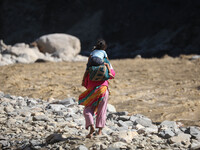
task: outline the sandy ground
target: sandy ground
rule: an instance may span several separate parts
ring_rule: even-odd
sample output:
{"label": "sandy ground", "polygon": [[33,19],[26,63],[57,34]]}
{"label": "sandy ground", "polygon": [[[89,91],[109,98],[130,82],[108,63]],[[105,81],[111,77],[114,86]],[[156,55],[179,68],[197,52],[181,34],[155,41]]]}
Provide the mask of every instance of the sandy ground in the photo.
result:
{"label": "sandy ground", "polygon": [[[200,60],[189,60],[190,56],[184,56],[177,58],[172,58],[167,56],[161,59],[134,59],[112,60],[111,62],[116,72],[116,78],[110,82],[110,88],[111,94],[108,102],[112,104],[117,108],[117,111],[127,111],[131,114],[140,113],[149,117],[155,122],[159,122],[165,120],[169,120],[180,121],[186,125],[196,125],[200,126]],[[19,64],[0,67],[0,91],[14,95],[21,96],[25,96],[44,99],[45,101],[53,98],[58,99],[63,99],[72,96],[76,98],[86,89],[80,85],[84,71],[85,70],[86,62],[65,62],[53,63],[47,62],[49,63]]]}

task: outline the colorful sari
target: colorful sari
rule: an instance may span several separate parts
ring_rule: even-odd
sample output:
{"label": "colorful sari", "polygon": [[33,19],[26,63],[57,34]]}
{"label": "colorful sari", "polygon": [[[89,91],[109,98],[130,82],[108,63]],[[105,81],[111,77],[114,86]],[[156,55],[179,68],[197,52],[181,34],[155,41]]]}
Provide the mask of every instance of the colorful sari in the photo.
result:
{"label": "colorful sari", "polygon": [[103,99],[105,95],[108,88],[108,87],[104,85],[99,85],[101,86],[98,86],[94,88],[88,89],[79,96],[79,105],[84,105],[85,107],[94,106],[95,108],[95,112],[97,111],[98,105]]}

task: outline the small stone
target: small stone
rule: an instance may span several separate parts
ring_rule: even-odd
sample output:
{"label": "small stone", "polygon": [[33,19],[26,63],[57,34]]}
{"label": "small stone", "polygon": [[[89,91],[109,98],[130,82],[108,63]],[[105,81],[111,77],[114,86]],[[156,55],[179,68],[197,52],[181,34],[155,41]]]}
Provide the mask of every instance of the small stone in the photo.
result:
{"label": "small stone", "polygon": [[191,135],[193,136],[191,137],[194,137],[198,140],[200,141],[200,128],[199,127],[191,126],[190,128],[189,126],[185,132]]}
{"label": "small stone", "polygon": [[170,138],[176,135],[175,134],[175,133],[169,129],[166,129],[159,132],[159,134],[160,136],[166,139]]}
{"label": "small stone", "polygon": [[168,128],[169,129],[176,134],[181,131],[180,130],[178,127],[178,126],[175,121],[170,121],[166,120],[162,122],[159,127],[160,129],[164,128]]}
{"label": "small stone", "polygon": [[33,106],[37,105],[38,102],[36,100],[32,99],[28,99],[27,102],[27,106]]}
{"label": "small stone", "polygon": [[76,102],[75,103],[75,98],[69,97],[71,98],[67,98],[63,100],[56,102],[54,103],[59,104],[66,105],[75,104]]}
{"label": "small stone", "polygon": [[152,125],[152,126],[144,128],[145,133],[156,134],[158,133],[158,127],[156,125]]}
{"label": "small stone", "polygon": [[107,107],[107,111],[113,113],[111,112],[116,112],[116,110],[114,106],[110,104],[108,104]]}
{"label": "small stone", "polygon": [[63,150],[63,148],[64,147],[60,146],[55,150]]}
{"label": "small stone", "polygon": [[152,140],[153,141],[156,143],[161,143],[162,141],[162,139],[156,135],[155,134],[150,137]]}
{"label": "small stone", "polygon": [[77,144],[77,141],[72,140],[71,139],[68,143],[72,145]]}
{"label": "small stone", "polygon": [[140,124],[137,124],[137,125],[134,127],[138,130],[146,128]]}
{"label": "small stone", "polygon": [[176,136],[170,138],[169,141],[171,144],[176,143],[184,143],[182,142],[190,144],[190,141],[191,135],[183,133],[181,133]]}
{"label": "small stone", "polygon": [[65,108],[65,106],[60,104],[50,104],[48,108],[53,110],[54,111],[60,111]]}
{"label": "small stone", "polygon": [[103,150],[107,148],[107,146],[101,142],[97,142],[93,144],[92,147],[94,149],[96,149]]}
{"label": "small stone", "polygon": [[41,144],[38,140],[31,140],[30,143],[34,146]]}
{"label": "small stone", "polygon": [[11,106],[13,105],[9,105],[5,107],[4,106],[4,111],[8,113],[11,112],[15,111],[13,110],[15,109]]}
{"label": "small stone", "polygon": [[132,123],[136,125],[139,124],[145,127],[149,127],[152,126],[152,121],[148,119],[144,118],[139,118],[137,119]]}
{"label": "small stone", "polygon": [[131,121],[124,121],[124,122],[127,126],[131,126],[132,127],[133,126],[133,122]]}
{"label": "small stone", "polygon": [[[127,116],[128,114],[128,112],[127,111],[124,111],[120,112],[116,112],[115,114],[119,116]],[[129,117],[130,119],[130,116]]]}
{"label": "small stone", "polygon": [[7,124],[10,125],[15,125],[16,123],[16,119],[10,118],[9,120],[8,118]]}
{"label": "small stone", "polygon": [[49,118],[47,116],[43,115],[37,115],[39,116],[34,116],[33,119],[33,121],[49,121]]}
{"label": "small stone", "polygon": [[122,131],[117,134],[117,139],[120,141],[128,143],[131,143],[133,138],[139,135],[138,134],[136,131]]}
{"label": "small stone", "polygon": [[118,126],[121,127],[127,127],[128,128],[127,124],[125,123],[121,120],[118,121]]}
{"label": "small stone", "polygon": [[118,120],[127,121],[130,119],[130,116],[124,116],[126,115],[118,117]]}
{"label": "small stone", "polygon": [[127,144],[123,142],[116,142],[112,144],[108,147],[108,149],[106,150],[115,150],[118,149],[116,150],[121,149],[126,149],[127,148]]}
{"label": "small stone", "polygon": [[9,147],[10,145],[10,143],[8,141],[4,140],[0,140],[0,144],[4,147]]}
{"label": "small stone", "polygon": [[66,139],[64,138],[63,138],[61,134],[54,133],[54,134],[49,135],[46,139],[46,143],[49,144],[53,144],[58,142],[63,141]]}
{"label": "small stone", "polygon": [[191,140],[190,150],[199,150],[200,148],[200,141],[198,141],[194,139]]}
{"label": "small stone", "polygon": [[42,112],[33,112],[32,111],[31,116],[37,116],[44,115],[44,113]]}
{"label": "small stone", "polygon": [[76,149],[77,150],[88,150],[88,148],[83,145],[79,145]]}

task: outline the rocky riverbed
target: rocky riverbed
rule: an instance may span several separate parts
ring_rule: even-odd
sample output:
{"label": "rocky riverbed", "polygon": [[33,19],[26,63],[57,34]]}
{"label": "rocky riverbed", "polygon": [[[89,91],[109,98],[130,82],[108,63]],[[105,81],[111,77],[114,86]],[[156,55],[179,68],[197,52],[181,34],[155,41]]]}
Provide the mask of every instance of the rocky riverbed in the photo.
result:
{"label": "rocky riverbed", "polygon": [[117,112],[116,111],[115,107],[109,104],[107,111],[107,121],[106,126],[103,130],[103,135],[98,136],[94,136],[90,139],[85,138],[88,133],[84,126],[83,107],[78,105],[74,98],[70,97],[62,100],[53,100],[48,102],[44,100],[26,97],[16,96],[11,95],[0,92],[0,149],[17,149],[21,150],[40,149],[46,150],[47,149],[53,149],[57,150],[68,149],[86,150],[89,149],[102,150],[107,149],[109,150],[124,149],[189,149],[196,150],[200,148],[200,128],[193,126],[183,127],[180,122],[170,121],[166,120],[160,123],[156,123],[144,115],[138,114],[130,115],[127,111]]}
{"label": "rocky riverbed", "polygon": [[[150,118],[155,122],[161,122],[165,120],[179,121],[187,126],[196,125],[200,126],[200,78],[199,79],[200,71],[200,59],[196,56],[182,56],[175,58],[167,56],[161,59],[154,58],[150,59],[145,59],[141,58],[133,59],[111,60],[111,62],[116,72],[116,76],[114,80],[110,80],[110,84],[109,86],[111,93],[109,97],[109,103],[115,106],[118,111],[128,111],[131,115],[136,114],[142,114]],[[0,66],[0,90],[8,94],[25,97],[38,98],[45,100],[58,99],[63,99],[69,97],[74,97],[77,99],[81,92],[82,92],[86,89],[81,86],[82,77],[86,66],[86,62],[56,62],[58,63],[49,62],[47,63],[19,64],[4,66]]]}

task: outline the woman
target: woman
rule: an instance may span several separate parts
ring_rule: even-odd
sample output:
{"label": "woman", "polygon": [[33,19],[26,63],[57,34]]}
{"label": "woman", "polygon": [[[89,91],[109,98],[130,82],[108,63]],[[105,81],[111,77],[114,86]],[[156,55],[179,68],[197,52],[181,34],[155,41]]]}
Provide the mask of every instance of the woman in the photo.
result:
{"label": "woman", "polygon": [[[96,113],[96,128],[98,128],[99,129],[97,133],[97,135],[101,135],[102,134],[102,130],[105,125],[106,121],[106,116],[108,97],[109,93],[108,88],[109,83],[108,80],[102,81],[91,81],[89,77],[89,74],[84,74],[82,85],[88,89],[80,95],[79,98],[79,104],[85,106],[84,111],[83,113],[85,118],[86,124],[86,128],[87,130],[90,126],[90,131],[88,135],[85,137],[90,138],[95,130],[93,117]],[[110,78],[110,79],[114,77],[115,75],[115,73],[112,67],[112,65],[110,65],[110,70],[112,74],[112,75]],[[95,45],[101,49],[104,49],[106,46],[106,44],[104,40],[105,45]]]}

